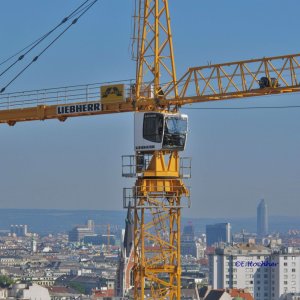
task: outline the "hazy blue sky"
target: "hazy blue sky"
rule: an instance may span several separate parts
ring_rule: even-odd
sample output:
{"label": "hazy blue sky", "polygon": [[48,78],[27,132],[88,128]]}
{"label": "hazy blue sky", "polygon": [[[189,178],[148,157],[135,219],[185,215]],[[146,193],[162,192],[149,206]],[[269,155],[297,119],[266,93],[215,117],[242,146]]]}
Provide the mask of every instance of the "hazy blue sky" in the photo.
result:
{"label": "hazy blue sky", "polygon": [[[276,110],[212,110],[182,110],[190,115],[190,132],[186,156],[192,156],[192,179],[187,183],[192,189],[192,209],[183,211],[185,216],[196,217],[210,217],[251,216],[256,214],[256,207],[260,198],[265,197],[271,215],[299,215],[300,207],[300,133],[300,109]],[[133,154],[133,114],[118,114],[104,116],[70,119],[63,123],[55,121],[20,123],[13,127],[0,125],[1,208],[122,209],[122,187],[131,187],[132,181],[121,178],[121,154]],[[299,31],[300,25],[299,12],[300,0],[205,1],[195,0],[172,0],[170,5],[177,72],[179,77],[190,66],[206,65],[208,61],[214,63],[286,54],[298,53],[300,49]],[[133,0],[102,0],[83,18],[7,91],[15,91],[134,78],[136,65],[130,59],[130,46]],[[77,0],[0,0],[1,61],[45,33],[82,2]],[[300,105],[299,94],[285,96],[277,96],[219,103],[195,105],[197,107],[216,107]],[[0,78],[0,88],[10,79],[10,75]]]}

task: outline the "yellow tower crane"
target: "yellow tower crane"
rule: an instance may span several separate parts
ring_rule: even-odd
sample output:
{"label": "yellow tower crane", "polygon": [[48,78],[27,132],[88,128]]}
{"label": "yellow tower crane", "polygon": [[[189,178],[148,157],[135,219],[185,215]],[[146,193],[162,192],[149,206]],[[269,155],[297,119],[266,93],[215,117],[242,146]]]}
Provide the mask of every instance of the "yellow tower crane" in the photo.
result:
{"label": "yellow tower crane", "polygon": [[53,119],[63,121],[71,117],[127,112],[135,112],[135,155],[126,157],[129,161],[123,175],[136,177],[135,187],[124,190],[124,207],[131,207],[134,213],[134,299],[145,299],[145,289],[149,288],[148,299],[180,299],[181,294],[180,240],[181,208],[189,205],[189,190],[181,179],[185,177],[183,160],[178,154],[185,149],[188,125],[188,116],[179,112],[179,108],[184,105],[202,102],[233,99],[276,94],[299,92],[300,88],[297,72],[300,67],[299,54],[271,57],[189,68],[180,79],[176,78],[168,0],[139,0],[135,18],[135,40],[137,44],[136,63],[136,83],[129,86],[115,85],[101,87],[92,85],[75,88],[64,88],[30,92],[0,94],[0,123],[13,125],[17,122]]}

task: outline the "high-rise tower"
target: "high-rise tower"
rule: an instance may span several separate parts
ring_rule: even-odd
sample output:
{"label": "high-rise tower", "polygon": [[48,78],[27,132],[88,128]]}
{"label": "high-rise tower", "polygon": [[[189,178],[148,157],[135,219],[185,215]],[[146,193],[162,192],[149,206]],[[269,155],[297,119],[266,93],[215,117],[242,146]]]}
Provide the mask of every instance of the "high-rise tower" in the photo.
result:
{"label": "high-rise tower", "polygon": [[264,199],[262,199],[257,207],[257,235],[260,237],[266,236],[268,233],[268,214],[267,205]]}
{"label": "high-rise tower", "polygon": [[217,243],[227,243],[227,244],[231,242],[231,227],[230,223],[216,223],[218,224],[206,225],[206,232],[207,246],[211,246]]}
{"label": "high-rise tower", "polygon": [[197,251],[195,238],[194,229],[192,223],[187,224],[189,225],[184,226],[184,227],[181,240],[181,254],[184,255],[190,255],[194,257],[197,257]]}

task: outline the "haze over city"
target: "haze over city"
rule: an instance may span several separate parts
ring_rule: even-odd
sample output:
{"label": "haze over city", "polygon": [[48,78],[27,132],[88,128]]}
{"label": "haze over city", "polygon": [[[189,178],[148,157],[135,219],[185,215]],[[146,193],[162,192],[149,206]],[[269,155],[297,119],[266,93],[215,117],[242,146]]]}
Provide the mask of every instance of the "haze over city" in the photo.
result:
{"label": "haze over city", "polygon": [[[186,150],[183,156],[192,156],[192,179],[186,184],[192,187],[192,209],[184,209],[184,216],[194,217],[255,216],[257,203],[262,198],[267,199],[270,215],[299,216],[300,166],[298,155],[300,149],[299,118],[300,109],[190,110],[183,108],[190,118],[190,131]],[[0,208],[37,208],[122,210],[122,188],[131,186],[134,182],[121,177],[121,155],[133,153],[133,113],[102,116],[70,119],[63,123],[55,121],[20,123],[12,127],[1,125],[0,136],[1,141],[0,154],[2,173],[0,182],[1,198]],[[295,38],[299,24],[298,12],[300,7],[299,1],[289,1],[282,10],[282,1],[268,1],[236,2],[232,5],[218,1],[203,2],[195,1],[174,1],[170,3],[175,56],[178,78],[190,66],[296,53],[300,48],[300,41]],[[131,52],[130,42],[132,23],[132,3],[128,1],[102,1],[77,24],[9,88],[8,92],[135,78],[135,62],[130,60]],[[0,22],[2,41],[0,52],[1,62],[46,32],[82,1],[45,1],[29,0],[25,2],[11,0],[1,3]],[[200,108],[269,107],[300,105],[298,94],[256,98],[193,105]],[[0,78],[0,88],[8,82],[16,71]]]}

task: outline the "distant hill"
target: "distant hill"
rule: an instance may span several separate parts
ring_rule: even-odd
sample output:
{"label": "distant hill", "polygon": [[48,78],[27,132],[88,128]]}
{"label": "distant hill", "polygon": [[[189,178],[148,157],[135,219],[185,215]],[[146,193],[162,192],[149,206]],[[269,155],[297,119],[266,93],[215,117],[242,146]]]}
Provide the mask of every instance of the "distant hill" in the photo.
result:
{"label": "distant hill", "polygon": [[0,209],[0,229],[10,229],[10,224],[28,224],[30,232],[35,232],[41,234],[55,233],[62,232],[67,232],[77,225],[81,224],[85,224],[88,219],[94,220],[96,224],[115,224],[123,227],[125,221],[126,211],[100,211],[84,210],[65,210],[43,209]]}
{"label": "distant hill", "polygon": [[[75,226],[79,224],[85,224],[88,219],[94,220],[96,224],[112,224],[124,227],[126,214],[126,210],[118,211],[90,210],[65,210],[43,209],[0,209],[0,230],[9,230],[11,224],[27,224],[29,227],[29,231],[41,234],[45,234],[63,232],[67,232]],[[233,232],[239,232],[243,229],[249,232],[256,232],[256,217],[251,217],[249,218],[182,218],[182,226],[186,225],[188,222],[192,222],[197,232],[205,232],[205,225],[223,222],[231,222]],[[290,229],[300,229],[300,217],[272,216],[269,219],[270,232],[285,232]]]}

